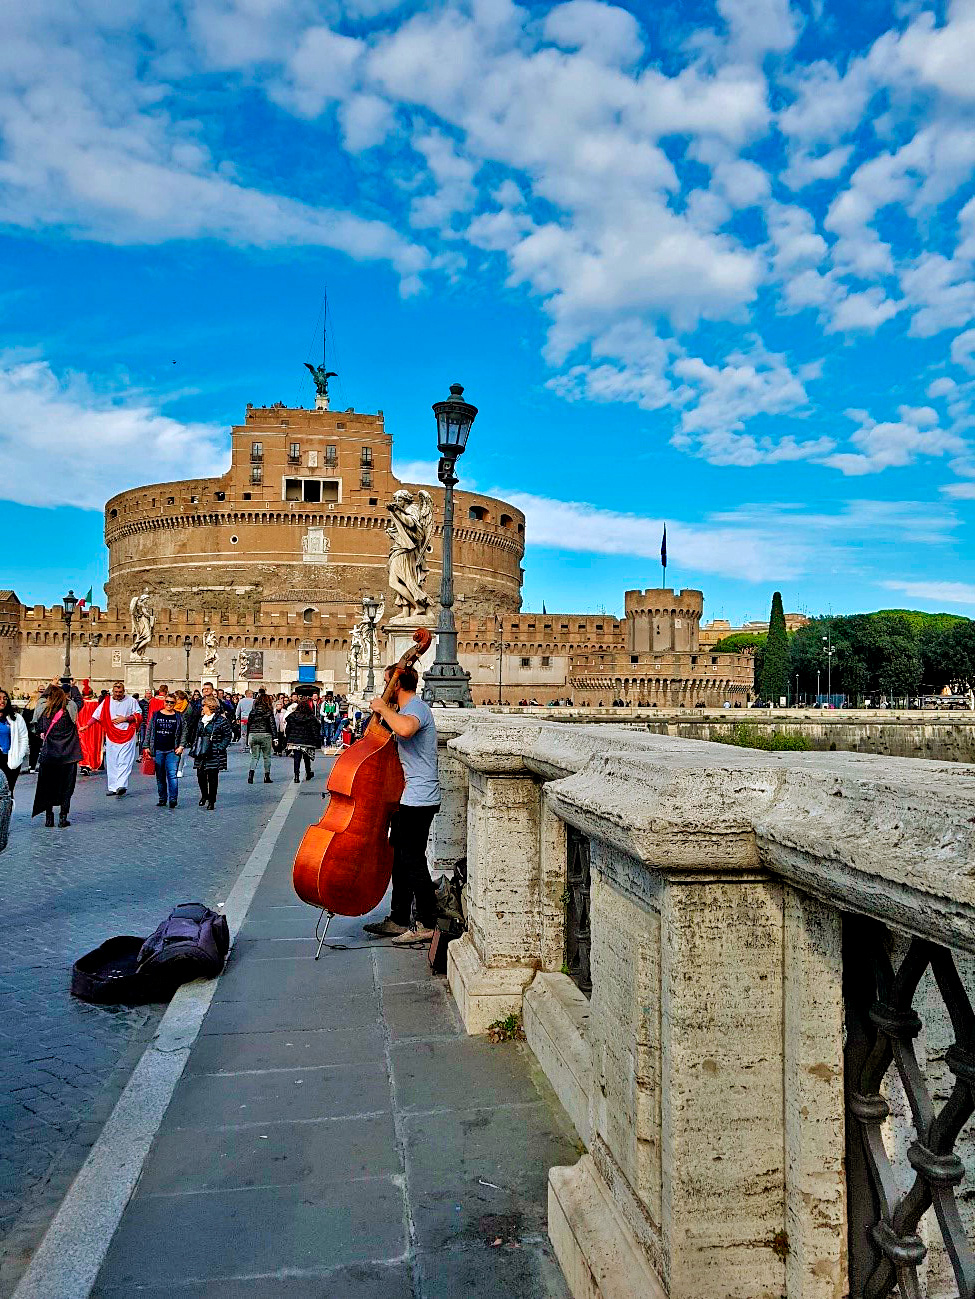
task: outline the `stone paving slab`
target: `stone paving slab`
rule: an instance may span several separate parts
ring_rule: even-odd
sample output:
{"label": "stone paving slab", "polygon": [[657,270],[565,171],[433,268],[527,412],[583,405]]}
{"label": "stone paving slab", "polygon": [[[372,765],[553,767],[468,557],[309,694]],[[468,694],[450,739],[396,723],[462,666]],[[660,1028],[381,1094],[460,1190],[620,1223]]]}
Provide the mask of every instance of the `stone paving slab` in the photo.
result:
{"label": "stone paving slab", "polygon": [[401,951],[362,935],[361,920],[335,918],[320,962],[313,961],[314,910],[282,906],[280,898],[302,828],[321,813],[321,800],[302,789],[258,889],[225,979],[210,1009],[94,1287],[96,1298],[216,1295],[244,1298],[453,1299],[568,1299],[545,1232],[548,1167],[579,1158],[573,1130],[523,1046],[464,1037],[444,980],[430,976],[424,950]]}
{"label": "stone paving slab", "polygon": [[0,858],[0,917],[4,938],[0,954],[0,1295],[9,1295],[106,1120],[157,1025],[165,1006],[127,1008],[90,1006],[69,997],[70,967],[76,958],[116,933],[147,934],[181,900],[202,900],[214,906],[225,898],[281,796],[282,784],[246,786],[244,756],[234,750],[214,814],[198,809],[196,797],[184,797],[175,811],[156,808],[155,782],[133,772],[129,795],[121,800],[106,798],[104,775],[79,779],[69,828],[49,830],[30,815],[36,777],[23,775],[18,783],[9,844]]}

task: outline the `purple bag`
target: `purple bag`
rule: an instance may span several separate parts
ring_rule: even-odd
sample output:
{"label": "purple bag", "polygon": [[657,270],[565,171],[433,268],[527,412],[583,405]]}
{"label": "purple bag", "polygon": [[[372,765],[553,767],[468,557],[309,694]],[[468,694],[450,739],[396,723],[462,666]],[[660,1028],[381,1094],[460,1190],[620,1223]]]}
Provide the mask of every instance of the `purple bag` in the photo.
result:
{"label": "purple bag", "polygon": [[178,905],[144,942],[138,954],[138,974],[175,986],[197,978],[217,976],[222,970],[229,947],[229,930],[226,917],[199,903],[187,903]]}

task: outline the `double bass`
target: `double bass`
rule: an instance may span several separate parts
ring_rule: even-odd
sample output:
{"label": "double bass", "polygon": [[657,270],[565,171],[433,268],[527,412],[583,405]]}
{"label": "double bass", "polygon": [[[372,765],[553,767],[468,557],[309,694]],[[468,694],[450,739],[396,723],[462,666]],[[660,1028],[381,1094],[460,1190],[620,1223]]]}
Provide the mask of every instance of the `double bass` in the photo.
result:
{"label": "double bass", "polygon": [[[293,882],[297,897],[328,915],[315,958],[319,958],[332,915],[357,916],[370,912],[381,902],[391,879],[393,852],[390,840],[390,824],[406,785],[393,733],[373,713],[361,737],[336,759],[325,787],[330,797],[322,818],[305,831],[294,861]],[[387,702],[394,697],[401,672],[415,663],[430,648],[431,632],[421,628],[413,636],[414,645],[401,656],[381,697]]]}

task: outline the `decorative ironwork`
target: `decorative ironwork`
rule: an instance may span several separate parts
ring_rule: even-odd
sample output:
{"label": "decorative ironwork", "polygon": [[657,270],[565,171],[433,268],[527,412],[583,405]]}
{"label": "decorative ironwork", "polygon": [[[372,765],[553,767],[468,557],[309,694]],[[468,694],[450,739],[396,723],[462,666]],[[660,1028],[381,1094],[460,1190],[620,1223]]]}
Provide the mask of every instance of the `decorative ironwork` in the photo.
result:
{"label": "decorative ironwork", "polygon": [[[844,987],[847,1027],[846,1053],[847,1165],[849,1216],[849,1278],[851,1299],[883,1299],[897,1289],[901,1299],[922,1299],[918,1268],[928,1250],[916,1231],[922,1217],[932,1203],[961,1299],[975,1297],[975,1253],[962,1225],[955,1193],[966,1171],[953,1146],[975,1109],[975,1014],[949,949],[915,938],[896,971],[890,957],[890,933],[877,922],[847,916],[844,927]],[[923,1023],[912,1005],[919,985],[929,966],[949,1016],[955,1039],[944,1060],[955,1081],[944,1106],[937,1110],[913,1045]],[[891,1111],[880,1087],[892,1066],[900,1080],[911,1110],[916,1138],[906,1154],[915,1176],[908,1190],[901,1195],[882,1130]]]}
{"label": "decorative ironwork", "polygon": [[567,872],[565,934],[566,968],[574,983],[587,998],[591,996],[592,986],[590,967],[590,843],[587,837],[571,826],[567,826]]}

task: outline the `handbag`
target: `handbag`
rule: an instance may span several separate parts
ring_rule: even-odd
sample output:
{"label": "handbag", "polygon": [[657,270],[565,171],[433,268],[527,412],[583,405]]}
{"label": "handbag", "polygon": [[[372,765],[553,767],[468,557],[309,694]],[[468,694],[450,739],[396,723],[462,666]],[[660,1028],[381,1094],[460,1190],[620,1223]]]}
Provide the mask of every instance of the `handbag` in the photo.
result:
{"label": "handbag", "polygon": [[140,769],[142,773],[147,776],[151,776],[155,775],[155,763],[152,755],[149,751],[145,751],[141,760]]}

